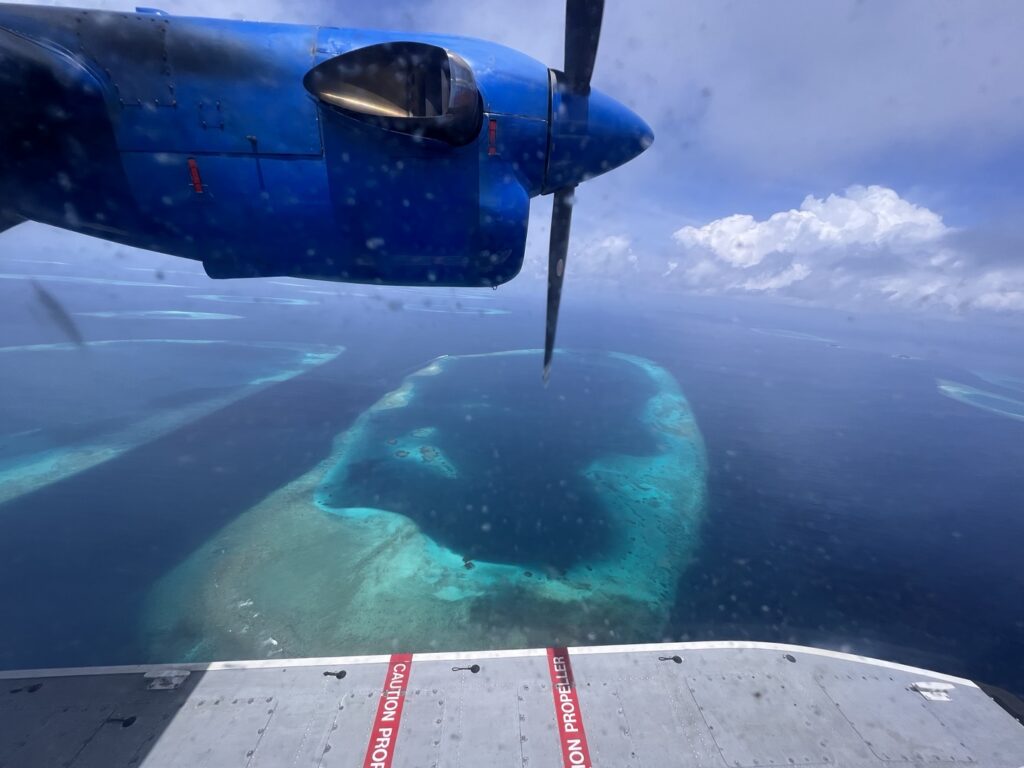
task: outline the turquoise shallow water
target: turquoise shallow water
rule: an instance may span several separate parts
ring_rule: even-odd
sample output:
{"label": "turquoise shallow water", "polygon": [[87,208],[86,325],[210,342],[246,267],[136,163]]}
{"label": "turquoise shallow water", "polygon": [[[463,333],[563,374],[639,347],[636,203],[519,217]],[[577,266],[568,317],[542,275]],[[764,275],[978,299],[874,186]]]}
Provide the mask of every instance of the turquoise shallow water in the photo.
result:
{"label": "turquoise shallow water", "polygon": [[113,311],[78,312],[76,316],[126,321],[149,320],[185,321],[238,320],[244,318],[240,315],[221,313],[201,312],[172,310],[119,310]]}
{"label": "turquoise shallow water", "polygon": [[674,600],[676,585],[692,554],[704,506],[705,462],[702,440],[686,401],[672,376],[646,359],[611,353],[558,355],[558,384],[544,390],[537,381],[539,354],[534,351],[440,358],[410,375],[363,414],[336,440],[334,452],[322,464],[244,514],[164,579],[151,596],[147,624],[156,657],[203,658],[379,652],[382,642],[397,647],[511,647],[552,641],[587,642],[614,626],[620,640],[650,638],[664,624]]}
{"label": "turquoise shallow water", "polygon": [[[982,389],[963,383],[939,379],[937,384],[939,391],[943,394],[957,401],[994,413],[1013,419],[1024,421],[1024,401],[1003,394]],[[1019,387],[1020,381],[1010,378],[996,378],[993,383],[1010,388]]]}
{"label": "turquoise shallow water", "polygon": [[[0,401],[0,504],[106,462],[255,393],[270,384],[291,379],[337,357],[344,348],[326,345],[199,339],[150,338],[91,341],[79,346],[68,342],[0,347],[0,364],[4,371],[4,396]],[[83,395],[94,391],[103,393],[103,398]]]}

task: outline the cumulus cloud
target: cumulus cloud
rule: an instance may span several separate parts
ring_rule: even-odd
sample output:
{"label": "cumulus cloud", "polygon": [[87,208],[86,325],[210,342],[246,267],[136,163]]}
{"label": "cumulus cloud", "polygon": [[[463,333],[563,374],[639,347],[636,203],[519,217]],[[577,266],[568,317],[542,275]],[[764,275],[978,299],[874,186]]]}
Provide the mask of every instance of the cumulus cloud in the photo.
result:
{"label": "cumulus cloud", "polygon": [[611,234],[596,238],[574,249],[574,270],[579,274],[612,277],[636,270],[638,258],[634,251],[631,238],[623,234]]}
{"label": "cumulus cloud", "polygon": [[[674,233],[675,240],[685,247],[706,249],[731,266],[743,268],[759,265],[771,253],[805,254],[816,253],[826,249],[844,249],[853,246],[901,248],[940,240],[948,231],[939,215],[903,199],[893,190],[878,186],[853,186],[842,195],[831,195],[824,200],[808,195],[798,209],[777,213],[763,221],[757,221],[751,215],[739,214],[719,219],[701,227],[685,226]],[[806,277],[806,267],[797,271]]]}
{"label": "cumulus cloud", "polygon": [[678,273],[684,287],[710,293],[752,293],[833,305],[884,304],[906,307],[929,306],[961,311],[969,308],[1024,311],[1024,267],[992,266],[983,254],[972,253],[953,241],[954,230],[946,225],[939,213],[902,198],[895,190],[879,186],[854,186],[825,198],[806,197],[798,209],[778,212],[761,221],[744,214],[731,215],[700,226],[683,226],[672,235],[682,254]]}

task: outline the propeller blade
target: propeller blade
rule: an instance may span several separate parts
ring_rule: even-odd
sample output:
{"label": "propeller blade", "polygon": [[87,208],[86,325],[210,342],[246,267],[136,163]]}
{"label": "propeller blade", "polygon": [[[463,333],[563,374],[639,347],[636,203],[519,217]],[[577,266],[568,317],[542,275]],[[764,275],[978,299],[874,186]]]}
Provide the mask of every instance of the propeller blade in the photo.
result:
{"label": "propeller blade", "polygon": [[555,340],[559,308],[568,248],[571,224],[572,208],[574,204],[574,187],[568,187],[554,192],[549,252],[545,347],[543,369],[543,376],[545,383],[549,378]]}
{"label": "propeller blade", "polygon": [[[590,91],[590,83],[596,58],[604,9],[604,0],[567,0],[566,9],[564,88],[573,96],[562,101],[570,110],[579,113],[576,120],[585,124]],[[554,193],[549,251],[545,346],[543,366],[543,376],[545,383],[549,379],[556,335],[558,316],[569,242],[575,186],[560,188]]]}
{"label": "propeller blade", "polygon": [[599,42],[604,6],[604,0],[567,0],[566,9],[565,52],[565,62],[564,69],[569,90],[574,93],[584,96],[588,95]]}

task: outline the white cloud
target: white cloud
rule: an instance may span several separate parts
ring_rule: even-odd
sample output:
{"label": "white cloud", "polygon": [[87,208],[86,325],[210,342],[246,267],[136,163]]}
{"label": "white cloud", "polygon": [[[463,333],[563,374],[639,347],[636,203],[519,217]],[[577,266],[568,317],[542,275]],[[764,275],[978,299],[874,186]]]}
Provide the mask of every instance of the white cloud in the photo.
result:
{"label": "white cloud", "polygon": [[590,250],[606,258],[623,258],[629,261],[635,262],[636,258],[632,251],[630,238],[619,234],[606,236],[593,243]]}
{"label": "white cloud", "polygon": [[577,246],[571,248],[569,259],[570,268],[574,277],[587,277],[614,278],[636,271],[638,258],[634,251],[632,239],[622,234],[608,234],[598,236]]}
{"label": "white cloud", "polygon": [[709,249],[717,258],[737,267],[751,267],[761,264],[768,255],[774,253],[808,254],[831,248],[845,248],[853,245],[897,247],[935,241],[948,232],[939,215],[902,199],[894,190],[878,186],[853,186],[842,195],[831,195],[824,200],[807,195],[799,209],[776,213],[764,221],[757,221],[750,215],[738,214],[719,219],[701,227],[685,226],[674,233],[675,240],[685,247]]}
{"label": "white cloud", "polygon": [[808,196],[798,209],[778,212],[761,221],[744,214],[730,215],[698,227],[685,226],[672,235],[682,254],[678,286],[707,293],[753,293],[812,303],[846,306],[880,304],[910,308],[927,308],[958,312],[971,308],[1000,311],[1024,311],[1024,266],[986,264],[986,257],[952,241],[954,230],[946,225],[939,213],[910,202],[891,189],[879,186],[856,186],[823,199]]}
{"label": "white cloud", "polygon": [[808,277],[810,270],[804,263],[793,263],[780,272],[765,276],[749,278],[736,286],[748,291],[776,291],[789,286]]}
{"label": "white cloud", "polygon": [[974,303],[976,307],[984,309],[1024,311],[1024,290],[1009,290],[1002,292],[994,292],[984,293],[977,297]]}

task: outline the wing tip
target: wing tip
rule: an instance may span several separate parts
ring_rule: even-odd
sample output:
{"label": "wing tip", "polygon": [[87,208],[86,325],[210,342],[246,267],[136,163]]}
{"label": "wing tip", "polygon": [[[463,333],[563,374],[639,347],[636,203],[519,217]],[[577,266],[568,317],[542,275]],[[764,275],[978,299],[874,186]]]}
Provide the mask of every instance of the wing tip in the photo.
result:
{"label": "wing tip", "polygon": [[0,233],[12,228],[26,221],[26,219],[8,210],[0,209]]}

